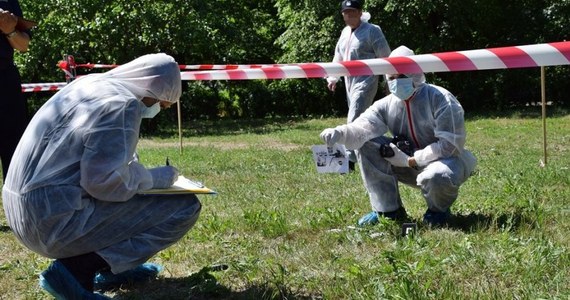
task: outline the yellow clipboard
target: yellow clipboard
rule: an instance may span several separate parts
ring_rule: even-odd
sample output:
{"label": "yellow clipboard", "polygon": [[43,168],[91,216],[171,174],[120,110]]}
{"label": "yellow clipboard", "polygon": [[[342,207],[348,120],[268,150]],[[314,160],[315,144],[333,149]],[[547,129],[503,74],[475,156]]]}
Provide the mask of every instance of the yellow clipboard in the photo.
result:
{"label": "yellow clipboard", "polygon": [[201,183],[187,178],[182,175],[180,175],[177,180],[170,188],[162,189],[152,189],[144,191],[139,192],[139,194],[217,194],[215,191],[205,186]]}

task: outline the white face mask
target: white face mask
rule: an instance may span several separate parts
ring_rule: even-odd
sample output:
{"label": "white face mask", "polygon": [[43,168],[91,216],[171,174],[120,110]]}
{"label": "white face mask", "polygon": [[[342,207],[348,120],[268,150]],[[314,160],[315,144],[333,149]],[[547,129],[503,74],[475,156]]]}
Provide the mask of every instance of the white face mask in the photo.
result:
{"label": "white face mask", "polygon": [[413,79],[411,78],[395,78],[397,79],[390,80],[388,81],[388,85],[390,92],[400,99],[402,100],[406,100],[411,97],[415,90],[413,86]]}
{"label": "white face mask", "polygon": [[143,105],[143,109],[141,114],[142,116],[142,118],[152,118],[156,116],[160,111],[160,104],[161,103],[157,102],[156,103],[149,107],[147,107]]}

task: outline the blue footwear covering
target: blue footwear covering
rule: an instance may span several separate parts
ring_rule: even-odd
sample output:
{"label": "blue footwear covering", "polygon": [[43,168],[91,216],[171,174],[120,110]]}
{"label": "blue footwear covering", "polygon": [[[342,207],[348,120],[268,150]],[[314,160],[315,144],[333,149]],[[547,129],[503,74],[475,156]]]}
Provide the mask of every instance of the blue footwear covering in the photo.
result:
{"label": "blue footwear covering", "polygon": [[375,211],[373,211],[365,215],[358,220],[358,226],[364,226],[375,225],[380,222],[379,221],[378,213]]}
{"label": "blue footwear covering", "polygon": [[151,263],[145,263],[132,269],[118,274],[114,274],[109,271],[100,272],[96,274],[94,284],[96,290],[109,290],[117,288],[124,284],[131,284],[143,282],[153,279],[162,271],[163,267],[157,264]]}
{"label": "blue footwear covering", "polygon": [[379,218],[382,217],[394,221],[403,221],[407,219],[407,214],[404,208],[405,207],[401,207],[396,210],[391,212],[379,212],[373,211],[360,218],[358,221],[358,225],[361,226],[375,225],[379,222]]}
{"label": "blue footwear covering", "polygon": [[99,294],[90,292],[83,288],[73,275],[68,271],[62,263],[56,260],[44,271],[39,275],[39,285],[58,300],[93,299],[93,300],[100,299],[111,299]]}
{"label": "blue footwear covering", "polygon": [[450,209],[448,209],[444,212],[438,212],[432,211],[428,209],[425,213],[423,219],[423,223],[434,227],[440,227],[446,225],[449,218],[450,218],[451,214]]}

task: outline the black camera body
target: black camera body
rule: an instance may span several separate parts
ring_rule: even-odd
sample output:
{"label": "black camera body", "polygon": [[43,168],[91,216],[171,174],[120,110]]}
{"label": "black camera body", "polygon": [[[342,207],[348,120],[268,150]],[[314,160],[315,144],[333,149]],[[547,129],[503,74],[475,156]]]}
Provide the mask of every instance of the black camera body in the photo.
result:
{"label": "black camera body", "polygon": [[[394,136],[390,143],[392,143],[397,146],[396,147],[409,156],[413,156],[414,150],[414,148],[412,144],[405,136],[401,135],[397,135],[395,136]],[[384,157],[393,157],[395,154],[391,147],[390,147],[389,143],[385,144],[381,144],[379,151],[381,156]]]}

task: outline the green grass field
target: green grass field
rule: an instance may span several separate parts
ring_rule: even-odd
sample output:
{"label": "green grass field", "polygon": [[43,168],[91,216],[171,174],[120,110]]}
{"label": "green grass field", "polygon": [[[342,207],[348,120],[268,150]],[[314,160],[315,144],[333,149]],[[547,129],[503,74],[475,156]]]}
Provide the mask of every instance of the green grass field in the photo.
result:
{"label": "green grass field", "polygon": [[[163,165],[166,157],[188,177],[201,181],[218,192],[216,196],[200,196],[203,206],[201,217],[195,227],[178,243],[150,260],[166,266],[158,280],[143,285],[131,286],[105,294],[116,299],[547,299],[570,299],[570,241],[570,115],[564,112],[547,118],[548,164],[544,167],[539,166],[543,155],[542,123],[539,114],[512,114],[508,117],[470,117],[467,122],[468,134],[467,147],[480,159],[476,174],[461,187],[459,199],[452,208],[454,215],[451,225],[444,229],[431,229],[420,225],[415,236],[401,238],[399,225],[389,222],[366,228],[355,228],[356,220],[371,209],[358,172],[345,175],[316,173],[309,146],[321,143],[318,136],[322,129],[343,123],[344,119],[311,119],[208,122],[202,121],[186,125],[181,155],[175,129],[158,137],[143,138],[138,146],[142,163],[152,166]],[[38,285],[38,275],[50,261],[24,248],[13,236],[2,213],[0,217],[0,299],[51,299]],[[426,206],[418,190],[402,186],[401,192],[408,214],[419,224]],[[218,270],[215,265],[228,265],[228,270]]]}

